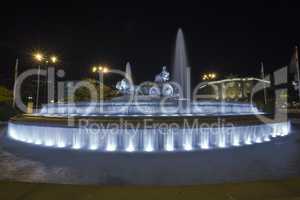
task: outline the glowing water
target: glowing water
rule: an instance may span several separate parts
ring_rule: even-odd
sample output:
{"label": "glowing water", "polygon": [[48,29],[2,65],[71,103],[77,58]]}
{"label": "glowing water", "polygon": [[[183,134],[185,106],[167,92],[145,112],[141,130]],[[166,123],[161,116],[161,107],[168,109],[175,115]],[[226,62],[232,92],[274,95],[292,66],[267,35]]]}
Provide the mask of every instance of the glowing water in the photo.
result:
{"label": "glowing water", "polygon": [[183,142],[182,140],[183,145],[183,149],[187,151],[189,151],[193,149],[193,137],[192,130],[188,129],[189,130],[184,130],[187,132],[183,132]]}
{"label": "glowing water", "polygon": [[[94,129],[83,130],[79,128],[56,127],[46,126],[37,126],[25,124],[21,124],[9,123],[8,130],[8,136],[13,139],[18,141],[56,148],[65,148],[82,149],[102,151],[126,151],[130,152],[139,151],[146,152],[169,151],[185,151],[206,149],[232,147],[255,143],[260,143],[265,141],[269,141],[272,137],[284,136],[289,133],[290,125],[288,122],[279,123],[243,126],[232,128],[233,127],[214,128],[184,129],[169,129],[160,131],[142,128],[137,130],[126,129],[126,135],[124,130],[115,131],[117,130],[99,129],[97,134]],[[164,139],[159,140],[160,136]]]}
{"label": "glowing water", "polygon": [[180,28],[177,33],[175,48],[174,65],[173,67],[174,81],[180,85],[182,89],[183,95],[182,93],[182,98],[186,99],[188,96],[189,85],[188,81],[190,81],[188,76],[188,72],[187,68],[189,67],[187,59],[187,56],[184,38],[183,32]]}
{"label": "glowing water", "polygon": [[[144,116],[153,116],[157,115],[164,116],[193,116],[216,115],[220,116],[225,115],[236,115],[261,114],[256,107],[250,104],[244,103],[238,103],[228,102],[224,103],[220,102],[205,101],[201,102],[193,102],[188,105],[182,105],[176,100],[171,100],[165,103],[163,107],[160,104],[159,100],[150,98],[148,101],[135,102],[113,101],[101,103],[94,103],[62,104],[51,104],[45,105],[37,115],[41,115],[49,117],[56,117],[79,116],[105,116],[103,117],[112,116],[131,116],[135,117]],[[98,109],[101,105],[102,109]]]}

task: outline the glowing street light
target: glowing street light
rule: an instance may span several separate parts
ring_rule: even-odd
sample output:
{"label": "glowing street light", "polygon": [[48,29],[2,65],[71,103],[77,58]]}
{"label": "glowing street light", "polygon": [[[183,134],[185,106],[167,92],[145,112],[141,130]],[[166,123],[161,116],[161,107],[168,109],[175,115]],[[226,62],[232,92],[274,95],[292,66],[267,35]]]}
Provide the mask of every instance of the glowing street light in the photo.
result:
{"label": "glowing street light", "polygon": [[52,63],[56,63],[58,60],[56,56],[53,56],[50,58]]}
{"label": "glowing street light", "polygon": [[103,85],[104,74],[108,73],[110,71],[108,67],[101,65],[98,66],[93,66],[92,68],[92,72],[94,73],[98,73],[99,77],[99,87],[100,101],[102,101],[103,97],[103,91],[104,93],[103,88],[105,88],[100,85]]}
{"label": "glowing street light", "polygon": [[[41,72],[40,64],[38,66],[37,84],[36,95],[36,109],[38,109],[39,99],[40,82],[40,70]],[[41,53],[37,53],[34,55],[34,59],[40,63],[41,62],[44,58],[42,54]]]}
{"label": "glowing street light", "polygon": [[101,66],[93,66],[92,68],[92,72],[95,73],[108,73],[109,72],[109,68],[104,66],[103,66],[99,65]]}
{"label": "glowing street light", "polygon": [[102,71],[104,73],[106,73],[110,70],[106,67],[104,67]]}
{"label": "glowing street light", "polygon": [[34,55],[34,59],[40,62],[44,59],[43,55],[41,53],[37,53]]}
{"label": "glowing street light", "polygon": [[40,84],[40,78],[41,66],[43,60],[46,65],[47,65],[51,62],[53,64],[57,63],[58,62],[58,58],[55,56],[47,57],[49,56],[44,56],[42,53],[38,52],[37,53],[33,55],[33,58],[39,63],[38,66],[37,82],[36,97],[36,109],[38,109],[39,101]]}
{"label": "glowing street light", "polygon": [[41,53],[39,52],[33,55],[33,56],[36,61],[40,62],[44,60],[47,65],[49,62],[49,61],[54,64],[55,63],[59,62],[58,61],[58,60],[57,56],[46,57]]}
{"label": "glowing street light", "polygon": [[216,79],[217,76],[216,73],[207,73],[209,74],[205,74],[202,76],[202,80],[212,80]]}

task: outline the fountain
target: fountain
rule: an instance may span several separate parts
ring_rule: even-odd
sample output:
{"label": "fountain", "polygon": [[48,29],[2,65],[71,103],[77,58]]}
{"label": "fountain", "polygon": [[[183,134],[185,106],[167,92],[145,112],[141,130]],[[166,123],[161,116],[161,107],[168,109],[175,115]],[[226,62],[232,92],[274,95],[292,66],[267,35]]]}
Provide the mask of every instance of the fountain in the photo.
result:
{"label": "fountain", "polygon": [[174,82],[178,83],[181,87],[182,91],[181,98],[186,99],[187,99],[190,92],[190,86],[189,67],[187,59],[185,44],[184,37],[182,30],[183,29],[179,29],[177,33],[176,40],[175,51],[173,72],[174,76]]}
{"label": "fountain", "polygon": [[[162,72],[155,77],[155,82],[149,86],[137,87],[131,84],[132,76],[130,64],[126,63],[126,77],[117,83],[116,87],[123,96],[108,101],[102,102],[58,103],[44,105],[40,112],[30,115],[23,115],[12,118],[8,126],[8,135],[11,139],[27,143],[55,148],[80,149],[107,152],[168,152],[201,150],[234,147],[258,143],[267,142],[276,137],[288,135],[290,124],[286,121],[277,121],[263,124],[255,115],[266,115],[257,109],[254,105],[247,103],[210,101],[189,101],[189,84],[188,65],[183,34],[180,28],[177,34],[173,72],[174,76],[173,81],[169,81],[171,75],[164,66]],[[178,85],[183,88],[178,90]],[[133,97],[131,102],[128,97]]]}
{"label": "fountain", "polygon": [[126,65],[126,71],[125,71],[127,79],[129,79],[132,83],[133,81],[131,69],[131,66],[129,62],[127,62]]}

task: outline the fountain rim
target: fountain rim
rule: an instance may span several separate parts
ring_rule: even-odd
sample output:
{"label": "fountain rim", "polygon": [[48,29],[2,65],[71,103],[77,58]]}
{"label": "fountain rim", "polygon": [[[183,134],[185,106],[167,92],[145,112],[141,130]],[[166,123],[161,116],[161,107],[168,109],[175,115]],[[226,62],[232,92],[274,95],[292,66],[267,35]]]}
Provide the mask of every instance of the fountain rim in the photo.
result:
{"label": "fountain rim", "polygon": [[[121,117],[117,116],[75,116],[71,118],[65,117],[57,117],[39,116],[23,114],[14,117],[9,120],[9,123],[17,124],[32,125],[50,127],[58,127],[75,128],[79,127],[80,120],[86,120],[86,122],[95,124],[126,123],[124,122],[135,125],[139,124],[143,125],[139,128],[144,128],[144,123],[147,119],[147,125],[158,124],[170,124],[175,123],[182,126],[187,122],[190,126],[196,119],[198,123],[205,123],[211,125],[216,123],[225,122],[223,126],[229,126],[225,124],[233,125],[236,127],[251,125],[269,124],[283,122],[288,122],[283,120],[272,120],[273,114],[260,114],[260,116],[264,116],[270,120],[267,122],[262,122],[257,116],[252,114],[246,115],[226,115],[222,116],[218,115],[194,116],[140,116],[142,117],[124,116]],[[70,120],[72,120],[72,125],[69,124]]]}

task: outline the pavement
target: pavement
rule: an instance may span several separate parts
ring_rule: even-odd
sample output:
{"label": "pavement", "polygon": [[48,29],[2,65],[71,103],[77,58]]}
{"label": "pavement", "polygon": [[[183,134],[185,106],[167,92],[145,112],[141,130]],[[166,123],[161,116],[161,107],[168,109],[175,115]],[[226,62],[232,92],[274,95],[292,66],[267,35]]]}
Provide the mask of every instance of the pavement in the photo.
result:
{"label": "pavement", "polygon": [[[128,199],[132,200],[137,199],[149,200],[172,199],[172,200],[183,199],[226,200],[237,200],[241,199],[246,200],[287,200],[300,200],[300,176],[297,175],[292,178],[285,178],[267,181],[261,180],[248,182],[244,181],[237,183],[209,184],[205,184],[190,186],[116,186],[108,185],[104,186],[98,185],[55,184],[45,183],[28,183],[27,176],[23,179],[13,181],[10,178],[0,181],[0,200],[18,200],[22,199],[27,200],[54,199],[58,200],[63,199],[81,200],[86,199],[90,200],[97,199],[120,199],[124,200]],[[4,134],[3,125],[0,125],[0,139]],[[296,151],[299,151],[299,146],[297,145],[291,150]],[[281,151],[278,151],[276,156],[279,160],[280,158]],[[297,161],[298,153],[292,154]],[[291,161],[289,168],[296,164]],[[30,172],[32,168],[28,168],[29,164],[25,166]],[[293,140],[295,145],[300,140]],[[281,141],[278,145],[282,148],[283,145]],[[0,176],[3,175],[4,171],[0,171]],[[259,166],[261,161],[256,160],[256,161]],[[20,164],[24,165],[23,159]],[[16,174],[20,174],[17,169]],[[263,168],[267,170],[271,165],[267,168]],[[297,119],[297,117],[292,120]]]}
{"label": "pavement", "polygon": [[7,122],[0,121],[0,126],[7,125]]}
{"label": "pavement", "polygon": [[133,200],[137,199],[150,200],[165,200],[170,199],[175,200],[183,199],[226,200],[296,200],[300,200],[300,192],[299,188],[300,182],[300,178],[277,181],[265,181],[241,183],[206,185],[177,187],[126,186],[89,186],[68,185],[46,184],[18,183],[20,182],[0,182],[0,199],[7,200],[42,200],[54,200],[66,199],[79,200],[91,200],[95,199],[124,200],[128,199]]}

